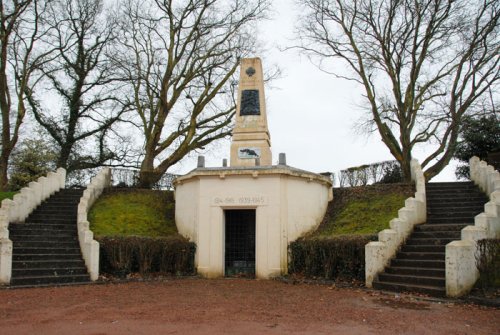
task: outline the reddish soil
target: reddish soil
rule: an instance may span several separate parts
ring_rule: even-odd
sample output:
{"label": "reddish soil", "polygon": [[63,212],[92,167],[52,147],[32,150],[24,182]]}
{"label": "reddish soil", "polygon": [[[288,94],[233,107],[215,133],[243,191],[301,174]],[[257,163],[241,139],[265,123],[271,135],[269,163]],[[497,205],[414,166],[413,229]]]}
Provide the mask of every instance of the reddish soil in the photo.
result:
{"label": "reddish soil", "polygon": [[419,300],[407,295],[383,294],[378,292],[355,289],[339,289],[331,286],[304,284],[288,284],[283,282],[236,279],[207,280],[199,279],[174,279],[159,281],[65,287],[0,290],[0,333],[4,335],[11,334],[215,334],[473,334],[500,334],[500,310],[445,301],[435,301]]}

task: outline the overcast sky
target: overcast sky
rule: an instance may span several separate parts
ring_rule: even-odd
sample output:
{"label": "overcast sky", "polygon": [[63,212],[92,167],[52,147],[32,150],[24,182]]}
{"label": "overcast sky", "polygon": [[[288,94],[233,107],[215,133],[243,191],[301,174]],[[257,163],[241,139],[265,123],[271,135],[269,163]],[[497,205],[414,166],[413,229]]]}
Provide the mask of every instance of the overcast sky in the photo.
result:
{"label": "overcast sky", "polygon": [[[273,81],[270,87],[265,88],[268,118],[273,157],[273,161],[277,162],[279,153],[287,153],[287,165],[315,172],[337,172],[345,168],[394,159],[376,133],[370,136],[357,133],[355,125],[363,114],[361,107],[363,100],[361,87],[352,82],[336,78],[321,71],[304,56],[300,56],[297,51],[280,51],[280,48],[291,45],[297,18],[297,13],[293,0],[273,0],[275,14],[271,20],[260,25],[260,31],[266,44],[266,55],[254,55],[261,58],[264,70],[277,63],[283,71],[281,78]],[[208,166],[220,166],[223,158],[229,158],[229,141],[225,141],[203,153],[206,157]],[[195,158],[192,157],[177,167],[175,173],[183,173],[195,168]],[[432,181],[454,180],[454,167],[449,167]],[[413,155],[421,161],[425,156],[425,152],[417,152]]]}

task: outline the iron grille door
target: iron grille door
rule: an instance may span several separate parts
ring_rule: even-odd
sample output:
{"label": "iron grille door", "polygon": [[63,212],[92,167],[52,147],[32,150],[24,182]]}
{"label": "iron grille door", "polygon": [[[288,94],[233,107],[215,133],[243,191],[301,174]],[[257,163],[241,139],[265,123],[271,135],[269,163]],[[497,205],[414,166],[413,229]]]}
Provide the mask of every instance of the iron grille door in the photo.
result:
{"label": "iron grille door", "polygon": [[255,276],[255,240],[256,218],[256,212],[254,208],[250,210],[225,210],[225,276],[247,276],[251,277]]}

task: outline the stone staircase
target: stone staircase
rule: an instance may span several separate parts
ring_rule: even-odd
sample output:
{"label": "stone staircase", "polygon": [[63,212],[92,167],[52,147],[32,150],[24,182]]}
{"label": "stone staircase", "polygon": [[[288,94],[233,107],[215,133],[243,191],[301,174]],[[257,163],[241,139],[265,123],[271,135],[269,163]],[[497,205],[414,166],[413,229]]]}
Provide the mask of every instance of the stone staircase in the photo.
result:
{"label": "stone staircase", "polygon": [[83,193],[83,189],[62,189],[36,208],[23,223],[9,225],[9,234],[13,244],[13,250],[11,286],[34,286],[80,284],[91,282],[81,254],[77,232],[77,209],[80,198]]}
{"label": "stone staircase", "polygon": [[405,291],[415,292],[442,297],[446,296],[445,277],[445,247],[449,242],[461,239],[461,230],[468,225],[473,225],[475,216],[484,211],[484,205],[488,200],[487,196],[483,193],[471,182],[451,182],[447,183],[426,183],[427,211],[427,220],[425,224],[416,225],[414,230],[388,267],[378,277],[373,283],[374,288],[383,290],[400,292]]}

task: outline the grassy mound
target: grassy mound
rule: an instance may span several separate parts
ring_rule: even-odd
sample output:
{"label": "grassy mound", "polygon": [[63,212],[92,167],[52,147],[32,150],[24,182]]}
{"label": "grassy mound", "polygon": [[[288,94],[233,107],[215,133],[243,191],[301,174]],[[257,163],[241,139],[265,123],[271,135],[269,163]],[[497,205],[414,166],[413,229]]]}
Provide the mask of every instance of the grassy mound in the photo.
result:
{"label": "grassy mound", "polygon": [[96,236],[136,236],[159,237],[169,236],[177,233],[174,218],[174,206],[173,193],[169,191],[137,190],[114,190],[113,192],[105,193],[98,199],[89,212],[89,217],[90,227]]}
{"label": "grassy mound", "polygon": [[1,201],[5,199],[12,199],[13,197],[17,192],[0,192],[0,207],[1,205]]}
{"label": "grassy mound", "polygon": [[317,231],[310,236],[315,237],[325,237],[346,234],[375,234],[380,231],[389,227],[389,221],[397,216],[398,210],[404,206],[405,199],[414,195],[414,186],[407,184],[380,184],[361,187],[343,188],[334,188],[334,200],[330,202],[324,219]]}

